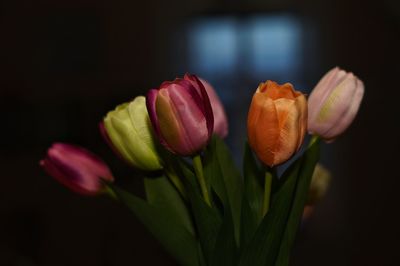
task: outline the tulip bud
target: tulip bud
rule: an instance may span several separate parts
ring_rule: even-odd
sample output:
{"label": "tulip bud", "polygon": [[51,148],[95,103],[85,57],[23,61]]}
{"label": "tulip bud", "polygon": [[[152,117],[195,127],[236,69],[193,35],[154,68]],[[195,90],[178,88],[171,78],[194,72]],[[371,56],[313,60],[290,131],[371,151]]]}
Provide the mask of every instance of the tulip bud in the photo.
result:
{"label": "tulip bud", "polygon": [[330,183],[331,177],[331,173],[322,165],[318,163],[315,167],[310,186],[308,197],[306,204],[304,208],[302,219],[304,222],[310,218],[314,211],[315,206],[325,195]]}
{"label": "tulip bud", "polygon": [[310,189],[308,195],[307,205],[314,205],[319,201],[321,200],[324,195],[325,195],[330,183],[331,177],[331,173],[325,167],[318,163],[315,167],[310,186]]}
{"label": "tulip bud", "polygon": [[115,150],[129,163],[136,168],[147,171],[153,171],[162,169],[162,163],[156,149],[156,144],[153,131],[146,107],[146,101],[144,96],[138,96],[133,101],[119,105],[115,110],[109,112],[104,119],[104,127],[107,134],[105,139],[112,143],[111,147]]}
{"label": "tulip bud", "polygon": [[85,195],[95,195],[105,191],[104,182],[112,182],[114,179],[110,170],[106,164],[98,157],[94,154],[83,148],[69,144],[59,143],[55,143],[48,149],[46,158],[40,161],[40,164],[48,174],[52,176],[61,183],[73,191]]}
{"label": "tulip bud", "polygon": [[147,95],[147,107],[153,127],[162,145],[172,152],[182,156],[188,156],[193,155],[201,151],[208,143],[212,135],[214,122],[210,102],[203,84],[199,82],[199,91],[189,81],[182,79],[176,79],[171,82],[165,82],[161,84],[160,88],[150,90]]}
{"label": "tulip bud", "polygon": [[262,162],[271,167],[286,161],[301,147],[307,126],[307,102],[305,96],[300,92],[294,90],[293,86],[289,83],[280,85],[272,81],[268,81],[260,84],[252,100],[249,111],[247,125],[249,144]]}
{"label": "tulip bud", "polygon": [[358,111],[364,92],[364,85],[358,78],[351,73],[348,73],[336,67],[328,72],[319,82],[310,95],[308,103],[309,107],[308,127],[308,131],[312,134],[318,135],[327,141],[331,141],[341,134],[347,129],[354,119]]}
{"label": "tulip bud", "polygon": [[214,134],[218,135],[219,137],[224,138],[228,135],[228,120],[222,103],[214,89],[208,82],[194,75],[185,74],[184,79],[190,81],[193,86],[199,91],[200,85],[199,83],[201,82],[205,89],[209,98],[213,113],[214,119]]}

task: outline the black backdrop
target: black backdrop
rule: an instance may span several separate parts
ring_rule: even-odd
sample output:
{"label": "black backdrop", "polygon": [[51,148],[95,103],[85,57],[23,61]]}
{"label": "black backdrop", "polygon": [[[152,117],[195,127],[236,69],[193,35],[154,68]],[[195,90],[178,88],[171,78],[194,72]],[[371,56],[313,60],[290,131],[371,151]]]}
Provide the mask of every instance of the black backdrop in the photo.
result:
{"label": "black backdrop", "polygon": [[398,104],[400,93],[398,79],[400,75],[400,5],[393,1],[332,0],[326,1],[241,1],[237,0],[177,1],[99,1],[87,0],[49,1],[14,0],[0,2],[0,111],[1,115],[0,150],[0,265],[86,265],[174,265],[173,261],[127,210],[105,198],[84,198],[69,192],[43,173],[37,163],[53,140],[68,141],[86,146],[100,154],[109,162],[120,183],[132,187],[141,194],[141,180],[111,154],[97,132],[97,123],[107,111],[122,102],[182,73],[175,73],[171,66],[175,57],[169,53],[176,37],[175,29],[193,15],[221,12],[240,16],[244,13],[290,11],[313,21],[320,31],[319,37],[320,68],[305,79],[315,82],[326,70],[335,65],[354,71],[366,84],[365,98],[359,115],[350,130],[333,145],[324,147],[327,163],[335,176],[331,188],[309,223],[302,228],[291,265],[399,265],[399,194],[398,153],[400,132]]}

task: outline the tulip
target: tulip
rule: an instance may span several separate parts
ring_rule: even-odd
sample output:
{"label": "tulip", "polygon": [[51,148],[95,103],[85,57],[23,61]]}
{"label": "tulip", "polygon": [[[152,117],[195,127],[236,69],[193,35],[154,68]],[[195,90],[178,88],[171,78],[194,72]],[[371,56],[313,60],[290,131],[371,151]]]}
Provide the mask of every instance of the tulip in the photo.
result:
{"label": "tulip", "polygon": [[214,119],[214,134],[218,135],[219,137],[224,138],[228,135],[228,120],[223,106],[221,101],[213,87],[205,80],[197,77],[196,75],[185,74],[184,79],[190,81],[193,86],[199,91],[200,89],[200,82],[204,86],[210,101],[213,113]]}
{"label": "tulip", "polygon": [[172,152],[182,156],[190,156],[199,153],[208,143],[211,137],[213,130],[213,115],[209,99],[206,91],[202,83],[198,83],[199,87],[197,90],[188,80],[182,79],[174,79],[176,80],[162,83],[159,88],[150,90],[147,95],[147,107],[153,127],[162,145]]}
{"label": "tulip", "polygon": [[318,163],[315,168],[314,171],[312,178],[308,195],[307,205],[314,205],[323,198],[323,197],[326,193],[330,183],[331,177],[331,173],[322,165]]}
{"label": "tulip", "polygon": [[351,73],[348,73],[336,67],[328,72],[319,82],[310,95],[308,103],[309,107],[308,127],[308,131],[312,134],[320,136],[328,142],[333,140],[347,129],[354,119],[358,111],[364,92],[364,84],[356,76]]}
{"label": "tulip", "polygon": [[247,125],[249,144],[262,162],[271,167],[282,163],[289,159],[300,148],[303,141],[307,126],[307,102],[305,96],[300,92],[294,90],[293,86],[289,83],[280,85],[272,81],[266,81],[265,83],[261,83],[253,97],[249,111]]}
{"label": "tulip", "polygon": [[99,157],[87,150],[83,148],[69,144],[59,143],[55,143],[48,149],[46,158],[40,161],[40,164],[48,174],[52,176],[61,183],[73,191],[83,195],[96,195],[106,191],[104,182],[112,182],[114,179],[110,170],[106,164]]}
{"label": "tulip", "polygon": [[331,173],[322,165],[318,163],[315,167],[310,186],[307,201],[304,209],[302,218],[303,222],[304,222],[310,218],[314,211],[315,206],[325,195],[329,187],[330,182],[331,178]]}
{"label": "tulip", "polygon": [[[110,144],[111,148],[119,154],[126,161],[133,166],[139,169],[147,171],[153,171],[163,169],[162,161],[157,152],[156,141],[149,117],[146,107],[146,101],[144,96],[138,96],[133,101],[117,106],[115,110],[109,112],[104,119],[104,129],[102,133],[106,141]],[[100,129],[102,129],[102,125],[100,125]]]}

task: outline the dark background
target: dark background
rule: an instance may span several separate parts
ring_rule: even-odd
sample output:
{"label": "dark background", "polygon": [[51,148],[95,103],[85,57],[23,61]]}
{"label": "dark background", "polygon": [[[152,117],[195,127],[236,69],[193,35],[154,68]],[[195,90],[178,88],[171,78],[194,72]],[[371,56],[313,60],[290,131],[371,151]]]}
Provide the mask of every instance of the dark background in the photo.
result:
{"label": "dark background", "polygon": [[[278,1],[201,0],[191,1],[104,1],[76,0],[40,1],[16,0],[0,2],[0,112],[1,116],[0,151],[0,265],[34,266],[99,265],[174,265],[173,261],[127,210],[105,198],[88,198],[73,194],[45,174],[37,164],[53,141],[70,142],[85,146],[99,154],[108,161],[119,181],[141,193],[141,180],[127,167],[112,155],[97,131],[97,122],[116,105],[159,85],[164,80],[169,80],[193,70],[187,56],[190,46],[185,40],[190,36],[192,21],[229,17],[241,22],[255,16],[289,15],[296,18],[306,30],[302,32],[301,55],[294,84],[308,92],[326,71],[337,65],[352,71],[365,82],[366,93],[359,115],[349,130],[332,145],[324,145],[323,160],[334,176],[330,190],[300,234],[291,265],[400,265],[399,240],[400,235],[398,153],[400,133],[399,105],[400,91],[398,80],[400,76],[400,7],[397,1],[330,0]],[[253,70],[250,66],[247,73],[236,69],[235,75],[212,73],[202,75],[213,83],[227,105],[231,126],[228,142],[238,158],[245,131],[245,119],[251,95],[260,81],[274,78],[284,82],[285,73],[268,75],[268,70],[255,77],[249,75]]]}

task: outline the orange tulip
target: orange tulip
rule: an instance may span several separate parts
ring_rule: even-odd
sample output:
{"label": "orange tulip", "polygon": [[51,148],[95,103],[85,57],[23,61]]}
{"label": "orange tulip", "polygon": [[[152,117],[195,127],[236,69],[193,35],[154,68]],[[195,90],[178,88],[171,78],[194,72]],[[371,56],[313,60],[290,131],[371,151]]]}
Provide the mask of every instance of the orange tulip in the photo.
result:
{"label": "orange tulip", "polygon": [[307,127],[307,102],[305,96],[300,92],[294,90],[293,86],[289,83],[280,85],[272,81],[266,81],[265,83],[261,83],[253,97],[249,111],[247,124],[249,144],[262,162],[271,167],[282,163],[289,159],[301,146],[304,138]]}

